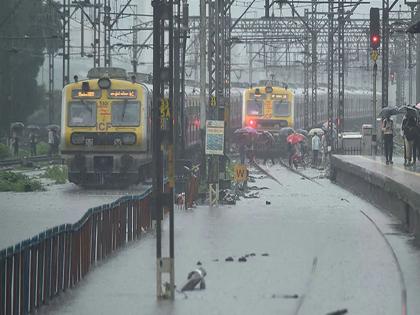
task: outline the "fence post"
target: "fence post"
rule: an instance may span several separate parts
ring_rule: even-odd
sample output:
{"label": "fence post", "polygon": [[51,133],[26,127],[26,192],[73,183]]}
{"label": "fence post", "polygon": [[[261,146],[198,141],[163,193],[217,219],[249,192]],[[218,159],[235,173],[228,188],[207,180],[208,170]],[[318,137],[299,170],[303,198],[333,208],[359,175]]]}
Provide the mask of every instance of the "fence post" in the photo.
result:
{"label": "fence post", "polygon": [[91,251],[90,255],[91,261],[91,265],[93,265],[96,263],[97,239],[97,224],[98,226],[97,217],[98,216],[96,210],[97,209],[92,209],[92,215],[91,213],[92,218],[91,235]]}
{"label": "fence post", "polygon": [[56,227],[52,229],[51,242],[51,278],[50,283],[51,281],[50,290],[50,298],[57,294],[57,282],[58,260],[58,227]]}
{"label": "fence post", "polygon": [[6,303],[5,301],[6,307],[6,314],[11,314],[12,308],[12,283],[13,279],[12,275],[13,265],[13,246],[7,249],[6,254],[6,262],[7,266],[6,279]]}
{"label": "fence post", "polygon": [[36,236],[31,239],[30,251],[31,263],[30,280],[29,287],[30,285],[29,302],[29,312],[31,312],[35,309],[36,301],[36,289],[37,269],[38,249],[39,245],[38,236]]}
{"label": "fence post", "polygon": [[13,314],[19,314],[19,310],[20,288],[20,273],[21,269],[20,268],[21,245],[20,243],[14,246],[13,260],[14,265],[13,272]]}
{"label": "fence post", "polygon": [[43,294],[44,290],[44,270],[45,266],[44,265],[45,243],[46,234],[44,232],[39,234],[38,256],[38,263],[37,284],[37,298],[36,307],[39,307],[44,300]]}
{"label": "fence post", "polygon": [[1,250],[0,253],[0,314],[4,314],[5,313],[6,295],[6,269],[6,250]]}
{"label": "fence post", "polygon": [[65,227],[65,238],[64,243],[65,241],[64,260],[64,279],[63,289],[64,291],[70,287],[70,274],[71,270],[72,244],[71,242],[72,238],[72,225],[68,223]]}
{"label": "fence post", "polygon": [[29,294],[30,272],[30,249],[29,247],[31,242],[29,239],[22,242],[21,257],[21,295],[20,310],[20,314],[27,314],[29,310]]}
{"label": "fence post", "polygon": [[58,275],[57,284],[57,294],[59,294],[63,289],[64,265],[65,245],[65,225],[61,225],[59,228],[58,233],[58,268],[57,277]]}

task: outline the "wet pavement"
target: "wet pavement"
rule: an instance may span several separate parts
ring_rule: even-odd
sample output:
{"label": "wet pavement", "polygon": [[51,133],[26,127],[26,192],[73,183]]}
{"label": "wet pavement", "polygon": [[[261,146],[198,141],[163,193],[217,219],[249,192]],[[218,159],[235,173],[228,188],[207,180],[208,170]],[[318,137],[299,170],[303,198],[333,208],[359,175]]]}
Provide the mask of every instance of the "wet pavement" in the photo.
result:
{"label": "wet pavement", "polygon": [[[324,314],[341,309],[347,309],[349,314],[372,314],[389,315],[402,314],[402,307],[400,275],[391,250],[375,227],[360,210],[365,212],[385,234],[400,262],[408,293],[408,314],[420,314],[420,301],[417,297],[420,287],[420,252],[412,243],[412,238],[400,230],[396,220],[364,201],[324,179],[317,179],[320,186],[277,165],[269,169],[283,186],[269,179],[261,179],[251,185],[271,188],[260,192],[260,198],[240,200],[235,206],[226,206],[212,209],[204,206],[189,210],[176,210],[175,226],[176,264],[176,282],[180,288],[190,271],[196,267],[198,260],[207,271],[205,290],[177,294],[175,302],[155,300],[155,240],[153,234],[131,244],[93,270],[77,287],[62,294],[47,307],[41,308],[41,314],[263,314]],[[252,253],[257,255],[248,257],[246,262],[238,262],[239,257]],[[163,239],[168,240],[168,226],[165,220]],[[304,173],[310,177],[317,172],[309,168]],[[227,256],[233,256],[234,262],[225,262]],[[163,253],[168,252],[166,245]]]}
{"label": "wet pavement", "polygon": [[145,190],[148,186],[141,185],[124,190],[86,190],[68,182],[67,184],[46,186],[47,191],[39,192],[26,192],[22,193],[6,192],[0,192],[0,249],[13,245],[25,239],[36,235],[44,230],[58,225],[77,222],[89,208],[112,202],[124,195],[129,194],[139,194]]}

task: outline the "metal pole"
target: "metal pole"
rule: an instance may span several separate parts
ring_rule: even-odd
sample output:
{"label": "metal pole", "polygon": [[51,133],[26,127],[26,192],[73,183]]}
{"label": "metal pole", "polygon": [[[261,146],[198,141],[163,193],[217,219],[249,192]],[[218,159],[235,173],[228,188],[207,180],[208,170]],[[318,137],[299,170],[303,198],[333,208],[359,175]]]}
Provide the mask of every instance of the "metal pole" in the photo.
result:
{"label": "metal pole", "polygon": [[200,60],[200,131],[202,147],[200,169],[200,177],[202,182],[206,181],[206,166],[205,143],[205,137],[206,115],[207,106],[206,93],[206,53],[207,49],[206,44],[206,0],[200,0]]}
{"label": "metal pole", "polygon": [[327,65],[328,77],[328,136],[328,144],[332,149],[333,139],[333,100],[334,93],[333,88],[334,88],[333,84],[334,78],[334,44],[334,0],[328,0],[328,61]]}
{"label": "metal pole", "polygon": [[111,7],[110,0],[104,0],[104,18],[103,22],[104,26],[104,66],[106,67],[110,67],[111,65],[111,55],[110,57],[111,47],[110,39],[111,33]]}
{"label": "metal pole", "polygon": [[377,112],[376,114],[377,100],[377,90],[376,92],[377,86],[377,64],[375,60],[373,67],[373,91],[372,114],[373,112],[372,119],[372,144],[373,148],[372,152],[375,157],[377,154],[377,135],[376,118]]}
{"label": "metal pole", "polygon": [[312,15],[311,19],[312,25],[312,33],[311,31],[312,45],[312,84],[311,115],[311,121],[312,127],[315,127],[318,122],[317,117],[317,90],[318,86],[317,77],[317,62],[318,64],[317,57],[317,20],[316,16],[317,8],[317,0],[312,0]]}
{"label": "metal pole", "polygon": [[54,120],[54,53],[51,49],[48,54],[49,64],[49,75],[48,79],[49,83],[48,97],[49,113],[49,124],[53,124]]}
{"label": "metal pole", "polygon": [[[409,36],[409,47],[408,58],[409,78],[409,104],[413,106],[413,64],[412,60],[413,40],[414,35],[410,33],[408,36]],[[414,19],[414,6],[412,5],[410,6],[411,12],[411,20],[413,23]]]}
{"label": "metal pole", "polygon": [[138,55],[138,31],[136,27],[137,23],[138,25],[137,10],[137,6],[135,7],[136,11],[135,10],[136,14],[133,19],[133,25],[132,29],[133,33],[133,39],[132,58],[132,66],[133,72],[135,76],[137,75]]}
{"label": "metal pole", "polygon": [[[340,0],[338,10],[338,25],[339,23],[338,30],[338,104],[337,127],[337,132],[341,135],[344,131],[344,125],[345,119],[344,115],[345,111],[345,97],[344,93],[345,89],[344,82],[345,59],[344,50],[345,52],[344,41],[345,40],[344,33],[344,26],[345,22],[344,17],[344,0]],[[338,143],[338,136],[337,138],[337,145]]]}
{"label": "metal pole", "polygon": [[[420,101],[420,34],[416,34],[417,43],[416,46],[416,99],[416,103],[419,103]],[[420,3],[417,7],[416,17],[416,21],[420,19]]]}
{"label": "metal pole", "polygon": [[[310,65],[309,58],[310,57],[309,46],[310,37],[308,33],[309,32],[305,32],[304,45],[304,123],[303,121],[304,129],[308,130],[309,126],[309,69]],[[305,21],[307,21],[308,23],[309,18],[309,14],[308,9],[305,9]]]}
{"label": "metal pole", "polygon": [[[168,196],[166,207],[167,206],[169,210],[169,262],[170,266],[168,271],[170,279],[170,297],[173,301],[175,297],[174,247],[174,201],[173,201],[175,182],[175,156],[174,145],[175,141],[174,124],[174,120],[178,118],[174,114],[175,98],[174,91],[177,90],[177,103],[179,100],[179,75],[180,77],[179,68],[179,25],[181,2],[177,0],[177,10],[178,16],[176,36],[174,30],[174,0],[168,0],[169,8],[168,13],[169,25],[169,78],[169,106],[168,133],[166,141],[168,171],[167,169],[168,183],[168,191],[163,194]],[[175,72],[174,61],[174,55],[177,55],[177,69]],[[175,41],[177,42],[175,46]]]}
{"label": "metal pole", "polygon": [[388,106],[388,96],[389,74],[389,0],[383,0],[383,9],[382,32],[382,56],[383,54],[382,63],[382,107]]}
{"label": "metal pole", "polygon": [[161,229],[162,205],[160,197],[163,189],[162,158],[162,154],[160,145],[161,141],[161,128],[160,105],[162,92],[161,81],[161,67],[163,66],[161,63],[161,52],[164,48],[161,45],[161,27],[163,23],[161,22],[162,8],[162,4],[161,0],[152,0],[153,12],[153,82],[153,89],[152,126],[153,130],[152,134],[153,140],[152,144],[153,156],[153,184],[154,218],[156,222],[156,244],[157,288],[157,297],[162,297],[162,285],[161,287],[162,277],[161,270],[162,266]]}
{"label": "metal pole", "polygon": [[249,76],[248,81],[250,82],[248,83],[249,87],[252,87],[252,79],[253,81],[252,74],[252,60],[253,62],[252,55],[252,43],[250,43],[248,44],[249,50],[249,62],[248,66]]}

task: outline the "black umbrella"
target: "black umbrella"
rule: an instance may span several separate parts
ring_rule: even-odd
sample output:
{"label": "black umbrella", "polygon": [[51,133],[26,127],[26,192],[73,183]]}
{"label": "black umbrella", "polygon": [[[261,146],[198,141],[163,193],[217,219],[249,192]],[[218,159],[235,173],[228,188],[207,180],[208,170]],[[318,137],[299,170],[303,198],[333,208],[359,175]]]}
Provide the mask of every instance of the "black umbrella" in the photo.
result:
{"label": "black umbrella", "polygon": [[39,131],[40,129],[40,127],[36,125],[29,125],[25,128],[31,131]]}
{"label": "black umbrella", "polygon": [[381,109],[383,110],[380,111],[378,116],[383,117],[381,118],[388,117],[389,117],[393,115],[397,115],[399,113],[398,110],[399,110],[398,107],[394,106],[388,106]]}
{"label": "black umbrella", "polygon": [[11,127],[9,128],[14,129],[22,129],[24,128],[24,124],[21,122],[13,122],[12,124],[11,122]]}
{"label": "black umbrella", "polygon": [[301,134],[307,137],[308,135],[308,131],[304,129],[297,129],[296,132]]}
{"label": "black umbrella", "polygon": [[258,139],[262,141],[260,142],[267,143],[271,143],[271,144],[275,143],[275,141],[274,137],[270,132],[266,131],[262,131],[261,133],[258,133]]}
{"label": "black umbrella", "polygon": [[56,131],[57,131],[61,128],[57,125],[54,124],[50,125],[49,125],[45,128],[50,129]]}
{"label": "black umbrella", "polygon": [[294,129],[290,127],[283,127],[285,128],[281,128],[279,131],[279,134],[285,136],[287,136],[294,133]]}
{"label": "black umbrella", "polygon": [[414,116],[414,118],[417,114],[417,109],[415,107],[409,106],[403,106],[399,108],[398,111],[399,114],[406,114],[408,116]]}

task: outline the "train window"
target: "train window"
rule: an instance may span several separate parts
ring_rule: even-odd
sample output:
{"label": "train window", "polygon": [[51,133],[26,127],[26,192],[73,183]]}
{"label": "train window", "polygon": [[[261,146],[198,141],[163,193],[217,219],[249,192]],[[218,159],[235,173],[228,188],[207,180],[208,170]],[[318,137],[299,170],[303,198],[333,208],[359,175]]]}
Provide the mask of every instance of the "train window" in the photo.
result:
{"label": "train window", "polygon": [[69,111],[68,124],[70,127],[74,127],[78,126],[83,127],[92,127],[96,125],[96,103],[91,101],[80,100],[80,101],[69,102]]}
{"label": "train window", "polygon": [[273,115],[276,116],[287,116],[290,114],[289,111],[289,103],[286,101],[288,100],[273,100]]}
{"label": "train window", "polygon": [[247,104],[247,114],[250,115],[259,115],[257,116],[263,115],[263,105],[262,100],[250,99]]}
{"label": "train window", "polygon": [[140,103],[135,101],[125,101],[123,102],[113,102],[112,107],[112,126],[138,126],[140,123]]}

